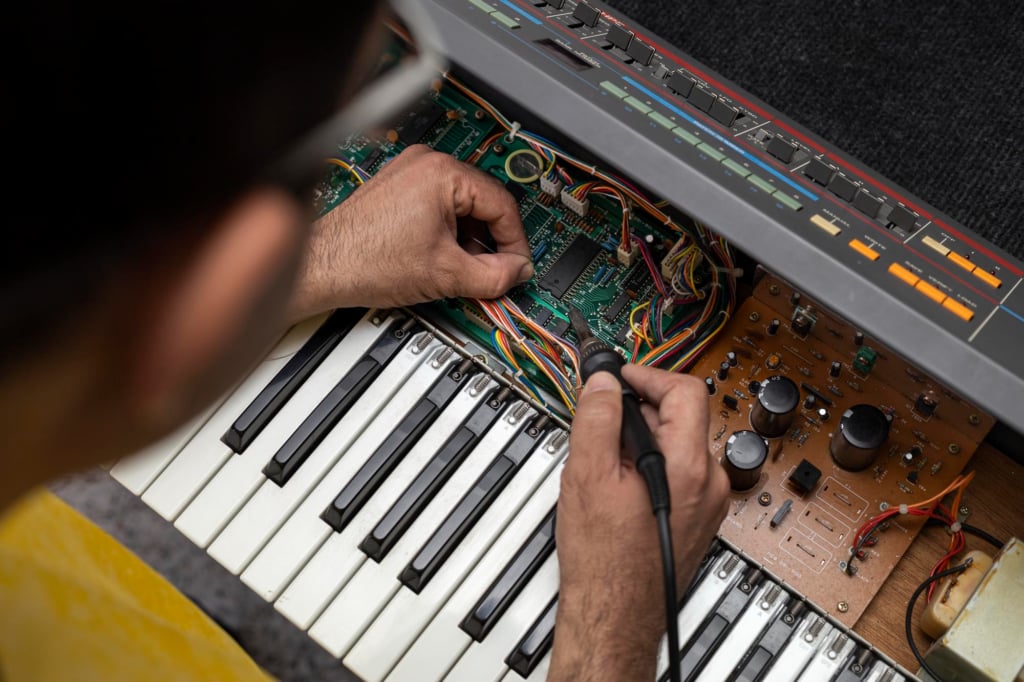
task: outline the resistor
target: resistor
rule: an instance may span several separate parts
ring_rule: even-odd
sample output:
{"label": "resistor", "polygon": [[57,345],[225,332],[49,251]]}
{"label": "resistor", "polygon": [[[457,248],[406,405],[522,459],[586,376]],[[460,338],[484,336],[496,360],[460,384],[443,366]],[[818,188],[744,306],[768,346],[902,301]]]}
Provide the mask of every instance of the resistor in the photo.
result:
{"label": "resistor", "polygon": [[546,252],[548,248],[548,244],[547,240],[543,240],[536,246],[531,255],[533,260],[535,261],[542,257]]}
{"label": "resistor", "polygon": [[593,284],[597,284],[607,271],[607,266],[602,265],[596,272],[592,279]]}
{"label": "resistor", "polygon": [[942,465],[942,461],[937,461],[932,465],[931,470],[931,474],[934,475],[938,474],[941,469]]}
{"label": "resistor", "polygon": [[614,275],[616,271],[614,267],[609,267],[603,279],[600,283],[601,286],[607,285],[610,281]]}

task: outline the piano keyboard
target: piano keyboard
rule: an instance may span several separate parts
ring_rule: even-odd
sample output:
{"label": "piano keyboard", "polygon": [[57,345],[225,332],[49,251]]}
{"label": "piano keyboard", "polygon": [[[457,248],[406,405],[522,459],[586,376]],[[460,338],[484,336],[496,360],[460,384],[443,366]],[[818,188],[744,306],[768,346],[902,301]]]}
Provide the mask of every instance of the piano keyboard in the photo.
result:
{"label": "piano keyboard", "polygon": [[[569,436],[557,421],[507,387],[430,324],[401,311],[337,311],[294,327],[260,365],[218,405],[144,452],[115,464],[111,474],[359,676],[373,681],[482,680],[513,682],[544,680],[548,670],[558,596],[558,569],[554,546],[555,505]],[[691,586],[678,618],[684,679],[705,682],[805,681],[896,682],[905,678],[901,670],[724,544],[716,542]],[[659,680],[667,674],[668,650],[663,640],[658,661]]]}

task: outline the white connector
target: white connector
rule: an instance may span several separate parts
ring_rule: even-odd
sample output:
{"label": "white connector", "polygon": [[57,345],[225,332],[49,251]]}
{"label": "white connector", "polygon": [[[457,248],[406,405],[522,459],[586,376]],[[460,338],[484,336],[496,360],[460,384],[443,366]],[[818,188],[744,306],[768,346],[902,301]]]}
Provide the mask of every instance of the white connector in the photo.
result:
{"label": "white connector", "polygon": [[558,199],[564,187],[564,183],[556,177],[554,179],[550,179],[546,176],[542,176],[540,179],[540,188],[542,192]]}
{"label": "white connector", "polygon": [[617,257],[620,264],[625,268],[629,268],[639,256],[639,246],[634,243],[630,243],[630,248],[628,251],[624,249],[620,243],[617,249]]}
{"label": "white connector", "polygon": [[581,200],[571,195],[566,189],[562,189],[560,195],[562,203],[571,210],[582,217],[585,217],[589,212],[590,204],[589,199],[585,199]]}

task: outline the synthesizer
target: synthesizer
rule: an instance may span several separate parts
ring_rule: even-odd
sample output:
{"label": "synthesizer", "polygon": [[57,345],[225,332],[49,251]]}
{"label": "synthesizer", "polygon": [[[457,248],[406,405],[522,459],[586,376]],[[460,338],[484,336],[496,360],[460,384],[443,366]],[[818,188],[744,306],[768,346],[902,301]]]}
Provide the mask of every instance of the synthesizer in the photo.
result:
{"label": "synthesizer", "polygon": [[[903,191],[600,3],[499,0],[428,0],[425,4],[443,38],[453,72],[515,120],[627,178],[743,250],[761,265],[752,295],[689,369],[707,382],[713,417],[708,447],[730,472],[733,506],[679,613],[685,680],[825,680],[892,682],[912,675],[855,633],[856,621],[922,525],[911,523],[850,552],[851,532],[887,504],[921,500],[953,482],[997,416],[1010,424],[1024,424],[1024,366],[1012,348],[1024,335],[1024,265]],[[543,680],[549,663],[558,588],[553,512],[568,441],[568,417],[501,363],[486,341],[494,330],[478,311],[450,300],[412,310],[340,310],[297,325],[233,391],[174,435],[110,469],[120,482],[343,663],[366,680]],[[389,131],[389,142],[339,141],[347,171],[333,176],[317,199],[324,211],[336,205],[405,145],[421,141],[497,175],[517,197],[538,266],[538,282],[521,301],[535,323],[561,335],[566,301],[585,309],[602,337],[627,354],[638,292],[653,291],[629,253],[616,255],[608,204],[550,193],[530,175],[541,160],[526,144],[496,142],[495,119],[461,92],[440,83]],[[671,243],[663,225],[649,216],[635,216],[631,228],[654,244]],[[738,438],[761,452],[757,467],[737,470]],[[843,424],[869,431],[869,445],[843,436]],[[663,641],[658,675],[665,674],[669,652]]]}
{"label": "synthesizer", "polygon": [[[554,513],[568,438],[567,427],[478,359],[478,349],[407,312],[345,310],[298,325],[224,401],[174,435],[111,468],[112,476],[154,509],[364,680],[544,680],[549,662],[558,594],[558,569],[554,546]],[[708,550],[679,615],[682,666],[689,680],[825,680],[897,682],[909,674],[725,539]],[[668,669],[665,641],[659,654],[659,676]]]}
{"label": "synthesizer", "polygon": [[504,95],[531,121],[537,120],[659,196],[667,197],[764,265],[894,349],[908,352],[951,390],[964,395],[1019,430],[1024,421],[1024,356],[1017,351],[1024,334],[1024,264],[850,157],[763,102],[599,2],[511,0],[433,0],[426,3],[451,61],[487,94]]}

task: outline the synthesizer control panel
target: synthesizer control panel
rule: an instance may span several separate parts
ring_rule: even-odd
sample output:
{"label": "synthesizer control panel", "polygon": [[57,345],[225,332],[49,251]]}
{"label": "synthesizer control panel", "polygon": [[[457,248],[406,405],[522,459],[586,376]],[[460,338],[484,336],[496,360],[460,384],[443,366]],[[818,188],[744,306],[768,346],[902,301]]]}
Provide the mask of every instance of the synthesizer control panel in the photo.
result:
{"label": "synthesizer control panel", "polygon": [[963,394],[1017,428],[1024,422],[1024,356],[1018,349],[1024,338],[1024,265],[931,206],[909,194],[723,78],[600,3],[569,0],[432,0],[428,5],[453,66],[514,102],[528,103],[529,114],[714,229],[763,264],[873,336],[927,368],[951,390]]}

